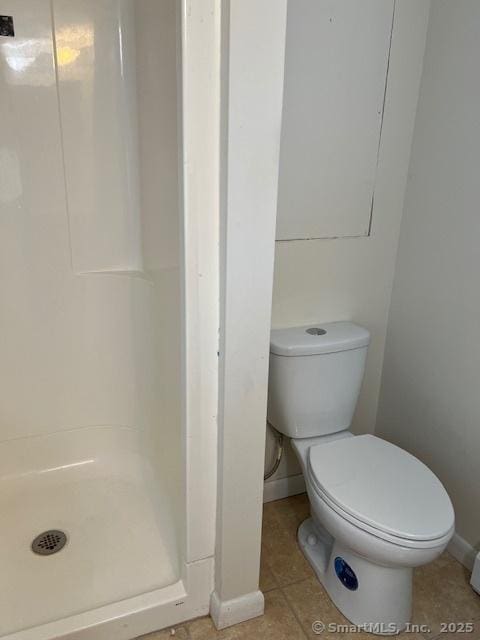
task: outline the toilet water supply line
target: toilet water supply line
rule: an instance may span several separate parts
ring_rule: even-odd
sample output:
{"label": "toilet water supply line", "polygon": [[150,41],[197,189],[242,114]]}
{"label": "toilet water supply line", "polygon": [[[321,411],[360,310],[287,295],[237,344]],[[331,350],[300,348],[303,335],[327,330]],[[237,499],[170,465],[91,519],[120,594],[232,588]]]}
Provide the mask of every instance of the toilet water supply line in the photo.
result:
{"label": "toilet water supply line", "polygon": [[277,448],[277,452],[274,464],[273,465],[270,470],[265,473],[264,477],[264,481],[270,478],[277,470],[281,461],[283,454],[284,447],[283,444],[283,435],[276,430],[271,424],[267,422],[267,424],[272,430],[276,439]]}

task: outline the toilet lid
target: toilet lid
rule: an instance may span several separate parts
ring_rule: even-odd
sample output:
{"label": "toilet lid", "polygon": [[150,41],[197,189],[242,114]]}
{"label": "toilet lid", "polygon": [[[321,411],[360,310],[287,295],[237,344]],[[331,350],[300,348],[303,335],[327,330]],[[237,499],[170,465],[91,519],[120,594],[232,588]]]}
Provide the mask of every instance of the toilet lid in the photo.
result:
{"label": "toilet lid", "polygon": [[441,483],[431,470],[416,458],[400,448],[374,436],[363,435],[312,446],[309,451],[308,465],[310,478],[317,492],[333,502],[339,509],[355,519],[379,531],[408,540],[434,540],[447,534],[454,525],[454,512],[449,496]]}

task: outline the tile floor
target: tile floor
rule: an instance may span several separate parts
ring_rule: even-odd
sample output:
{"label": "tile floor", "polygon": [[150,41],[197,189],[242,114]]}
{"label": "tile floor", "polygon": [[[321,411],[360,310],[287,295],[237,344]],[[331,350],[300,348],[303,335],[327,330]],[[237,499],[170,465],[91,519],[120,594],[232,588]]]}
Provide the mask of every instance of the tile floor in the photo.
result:
{"label": "tile floor", "polygon": [[[303,640],[310,638],[333,640],[347,638],[358,640],[373,640],[376,636],[364,633],[329,633],[315,634],[312,630],[312,623],[317,620],[347,624],[349,623],[332,604],[297,546],[296,533],[298,526],[309,514],[308,498],[305,494],[266,504],[264,508],[260,586],[265,595],[265,615],[221,631],[216,631],[209,617],[201,618],[177,627],[174,634],[169,629],[144,636],[140,640],[164,640],[172,637],[178,640]],[[480,640],[480,597],[469,587],[467,571],[448,554],[444,553],[436,562],[416,570],[414,578],[414,600],[413,623],[430,627],[431,633],[405,633],[400,636],[404,640],[429,640],[437,636],[442,640],[457,638],[464,640]],[[440,633],[440,622],[470,622],[474,623],[474,631],[470,633]]]}

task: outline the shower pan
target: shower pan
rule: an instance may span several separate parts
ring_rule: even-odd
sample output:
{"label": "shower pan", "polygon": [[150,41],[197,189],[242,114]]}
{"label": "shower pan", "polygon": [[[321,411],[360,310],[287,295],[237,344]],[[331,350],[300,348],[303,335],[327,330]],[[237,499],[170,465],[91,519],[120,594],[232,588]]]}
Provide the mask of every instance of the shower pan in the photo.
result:
{"label": "shower pan", "polygon": [[[197,448],[204,463],[214,463],[215,441],[190,430],[187,383],[194,358],[185,339],[189,324],[188,271],[182,193],[182,49],[189,20],[182,2],[167,0],[0,0],[0,15],[5,17],[0,37],[0,333],[0,639],[5,640],[125,640],[207,612],[212,585],[214,496],[194,467]],[[198,492],[203,496],[197,502],[211,526],[196,527],[197,512],[187,506]]]}

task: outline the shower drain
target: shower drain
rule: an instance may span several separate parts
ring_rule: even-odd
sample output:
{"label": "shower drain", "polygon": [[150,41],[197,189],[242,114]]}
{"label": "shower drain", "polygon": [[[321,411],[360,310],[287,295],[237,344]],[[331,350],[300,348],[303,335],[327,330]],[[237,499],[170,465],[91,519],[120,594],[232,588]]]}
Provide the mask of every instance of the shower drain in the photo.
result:
{"label": "shower drain", "polygon": [[63,531],[55,530],[49,530],[42,533],[35,538],[31,544],[31,548],[34,553],[41,555],[51,555],[60,551],[65,545],[67,541],[67,536]]}

